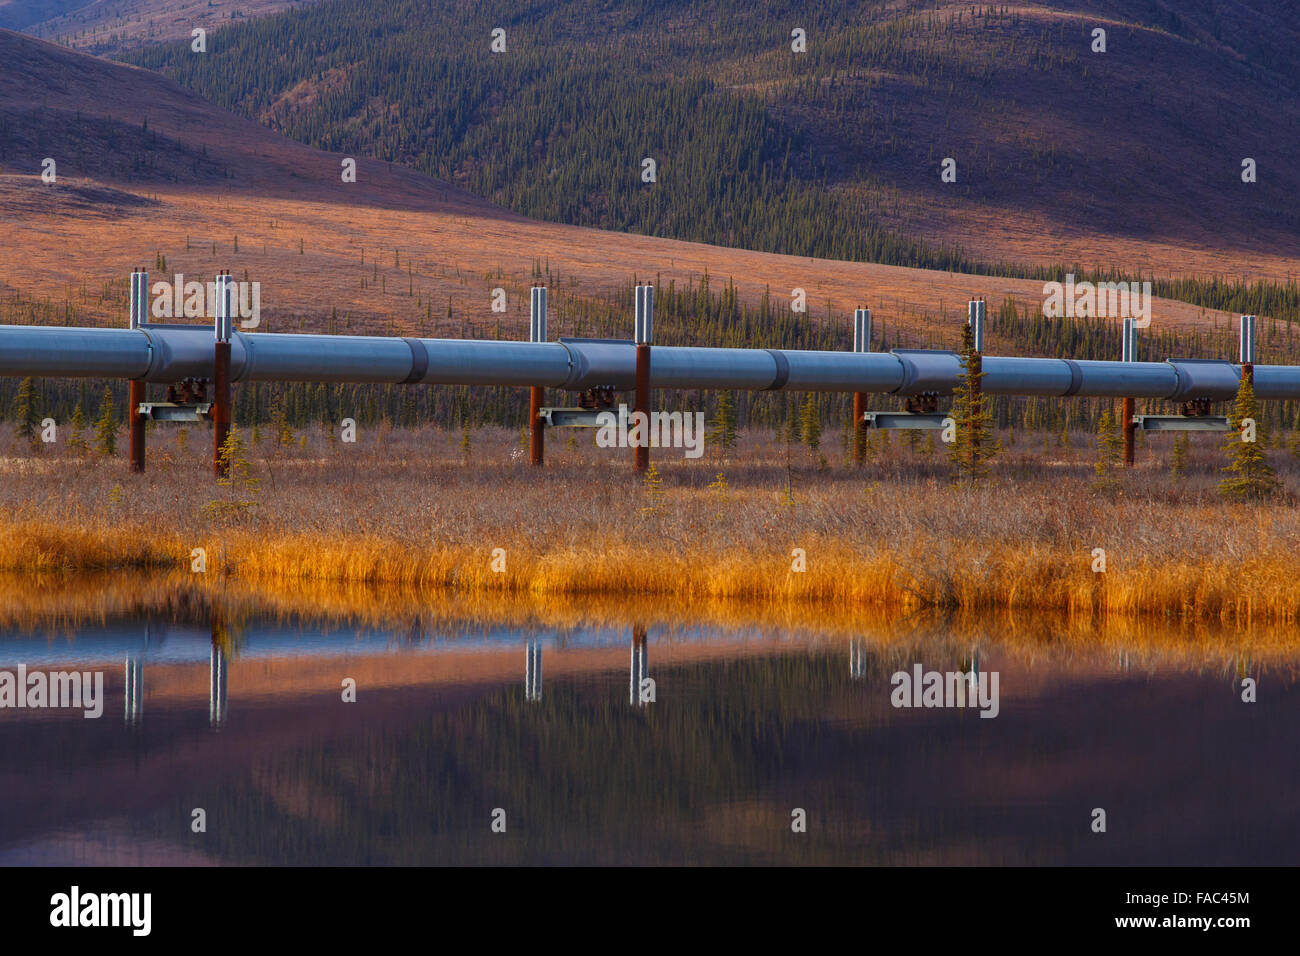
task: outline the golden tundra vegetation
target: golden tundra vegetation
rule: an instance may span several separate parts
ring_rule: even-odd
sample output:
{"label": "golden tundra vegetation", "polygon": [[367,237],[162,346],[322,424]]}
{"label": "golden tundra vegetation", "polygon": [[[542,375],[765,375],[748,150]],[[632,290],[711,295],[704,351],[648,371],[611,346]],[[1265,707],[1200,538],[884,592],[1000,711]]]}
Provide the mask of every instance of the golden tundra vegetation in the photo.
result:
{"label": "golden tundra vegetation", "polygon": [[[1084,621],[1148,617],[1166,622],[1289,624],[1300,615],[1300,520],[1289,493],[1261,504],[1226,503],[1216,491],[1224,458],[1217,436],[1199,437],[1177,476],[1171,473],[1172,443],[1165,436],[1140,441],[1138,467],[1103,486],[1097,485],[1091,436],[1002,435],[1003,451],[983,486],[957,486],[941,452],[878,437],[861,469],[830,454],[830,436],[818,455],[755,430],[722,458],[715,449],[694,462],[668,450],[654,452],[655,473],[649,481],[633,473],[628,450],[598,449],[590,431],[550,433],[545,469],[531,467],[519,433],[490,427],[473,431],[363,429],[356,444],[339,444],[317,428],[290,440],[244,432],[249,449],[233,483],[218,487],[210,473],[209,431],[150,428],[149,472],[132,476],[121,461],[61,449],[34,453],[13,439],[0,467],[0,569],[20,574],[3,587],[9,609],[28,605],[12,593],[45,591],[31,580],[64,581],[70,572],[172,571],[203,582],[196,594],[302,592],[308,605],[356,614],[353,587],[490,602],[506,600],[562,609],[602,597],[735,617],[737,605],[760,605],[849,625],[868,613],[894,618],[918,612],[1053,611]],[[1285,487],[1294,487],[1300,469],[1289,452],[1269,452]],[[195,549],[203,549],[206,570],[192,574]]]}

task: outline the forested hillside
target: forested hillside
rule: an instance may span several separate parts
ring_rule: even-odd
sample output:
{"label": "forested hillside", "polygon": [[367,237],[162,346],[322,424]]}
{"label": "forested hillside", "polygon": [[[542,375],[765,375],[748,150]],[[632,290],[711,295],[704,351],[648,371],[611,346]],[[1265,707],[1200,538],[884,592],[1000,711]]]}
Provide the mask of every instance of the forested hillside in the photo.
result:
{"label": "forested hillside", "polygon": [[[332,1],[220,31],[204,56],[181,44],[147,49],[133,57],[210,99],[313,145],[393,161],[448,180],[527,215],[549,220],[794,254],[979,271],[1032,272],[1068,259],[1020,242],[997,243],[988,233],[1100,234],[1126,240],[1300,251],[1300,213],[1287,198],[1300,189],[1294,154],[1300,117],[1292,57],[1300,41],[1300,11],[1257,0],[1191,0],[1176,7],[1151,0],[1098,0],[988,7],[953,4],[760,0],[754,3],[607,0],[430,4],[416,0]],[[1086,266],[1134,270],[1122,247],[1105,245]],[[1260,178],[1247,189],[1239,179],[1243,154],[1257,162]],[[1107,29],[1107,53],[1093,53],[1091,30]],[[939,164],[955,159],[956,183],[942,183]],[[492,30],[504,29],[505,52],[491,52]],[[644,160],[656,161],[656,183],[642,182]],[[793,52],[791,32],[806,32],[806,52]]]}

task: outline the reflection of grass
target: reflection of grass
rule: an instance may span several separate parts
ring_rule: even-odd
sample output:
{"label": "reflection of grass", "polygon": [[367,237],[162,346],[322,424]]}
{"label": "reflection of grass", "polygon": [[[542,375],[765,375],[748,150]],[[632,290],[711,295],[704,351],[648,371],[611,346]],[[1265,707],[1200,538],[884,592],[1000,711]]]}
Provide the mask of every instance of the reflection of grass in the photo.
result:
{"label": "reflection of grass", "polygon": [[1064,652],[1077,661],[1111,665],[1119,653],[1134,667],[1148,661],[1232,670],[1243,659],[1291,669],[1300,659],[1293,625],[1260,618],[1246,624],[1170,616],[1138,615],[1089,616],[1059,612],[992,610],[898,612],[889,608],[820,605],[802,601],[695,600],[686,607],[652,595],[635,596],[461,592],[368,584],[300,581],[233,582],[179,571],[148,574],[20,575],[0,573],[0,626],[59,632],[108,620],[152,618],[241,628],[263,618],[331,629],[364,626],[388,630],[409,642],[475,636],[486,626],[518,628],[521,634],[561,635],[576,628],[600,628],[627,633],[635,622],[650,626],[659,639],[701,628],[772,637],[844,642],[854,638],[876,646],[921,647],[952,639],[964,646],[1003,647],[1031,655]]}
{"label": "reflection of grass", "polygon": [[[894,482],[888,494],[853,471],[805,471],[795,483],[793,508],[782,504],[780,453],[750,436],[727,466],[728,502],[721,512],[711,487],[718,466],[662,459],[663,498],[652,514],[639,512],[640,485],[625,468],[591,461],[592,450],[556,451],[544,474],[508,462],[518,436],[485,432],[474,449],[487,465],[452,463],[427,450],[448,444],[397,431],[341,463],[324,447],[276,461],[276,479],[255,511],[234,524],[203,514],[201,495],[179,496],[165,489],[211,479],[196,467],[164,463],[149,483],[131,488],[128,509],[105,506],[105,490],[119,476],[107,469],[52,472],[50,500],[15,502],[0,522],[0,567],[23,572],[108,568],[187,568],[192,547],[207,548],[209,577],[231,579],[241,587],[308,587],[322,594],[363,584],[544,600],[591,595],[652,595],[685,608],[706,600],[803,604],[809,617],[866,609],[895,613],[922,608],[973,610],[1000,608],[1061,610],[1082,619],[1150,614],[1193,620],[1290,622],[1300,617],[1300,577],[1293,573],[1300,518],[1294,507],[1212,504],[1196,478],[1177,491],[1148,491],[1136,481],[1114,500],[1092,492],[1087,460],[1052,477],[1017,479],[1018,465],[987,489],[963,490],[927,477],[934,466],[904,459],[874,467]],[[1093,548],[1106,549],[1107,573],[1091,573]],[[792,548],[807,552],[807,573],[791,572]],[[492,551],[507,551],[506,572],[493,571]]]}

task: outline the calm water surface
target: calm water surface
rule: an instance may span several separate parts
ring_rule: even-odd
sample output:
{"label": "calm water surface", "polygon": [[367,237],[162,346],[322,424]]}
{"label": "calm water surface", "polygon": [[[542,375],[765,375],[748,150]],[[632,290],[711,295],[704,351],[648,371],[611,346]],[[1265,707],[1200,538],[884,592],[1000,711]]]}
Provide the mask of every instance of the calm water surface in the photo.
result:
{"label": "calm water surface", "polygon": [[[1291,668],[1057,642],[1048,631],[1031,648],[954,640],[939,625],[902,641],[865,633],[854,639],[749,627],[508,627],[472,620],[445,627],[377,628],[310,620],[180,621],[159,616],[0,630],[0,670],[74,670],[104,673],[104,716],[85,720],[80,710],[0,709],[0,864],[604,864],[669,863],[1290,864],[1300,848],[1300,694]],[[894,708],[890,675],[919,664],[926,670],[998,673],[998,715],[987,720],[975,708]],[[1258,703],[1241,702],[1241,675],[1259,679]],[[1106,833],[1092,832],[1093,808],[1106,811]],[[196,807],[206,814],[206,833],[191,830]],[[355,702],[343,701],[346,681],[355,681]],[[802,809],[807,832],[792,829]]]}

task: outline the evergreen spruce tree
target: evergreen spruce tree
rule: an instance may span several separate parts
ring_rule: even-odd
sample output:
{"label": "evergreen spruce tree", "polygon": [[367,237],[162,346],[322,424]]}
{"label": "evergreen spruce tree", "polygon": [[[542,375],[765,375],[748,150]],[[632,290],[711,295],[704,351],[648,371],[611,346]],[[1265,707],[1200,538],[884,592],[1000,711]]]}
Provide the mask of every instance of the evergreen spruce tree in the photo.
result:
{"label": "evergreen spruce tree", "polygon": [[809,393],[803,405],[800,418],[800,431],[802,440],[814,454],[819,450],[821,437],[821,421],[815,393]]}
{"label": "evergreen spruce tree", "polygon": [[116,435],[118,426],[113,398],[110,388],[106,386],[101,400],[99,415],[95,425],[96,447],[102,456],[110,456],[116,453]]}
{"label": "evergreen spruce tree", "polygon": [[34,449],[39,449],[39,427],[40,417],[37,405],[38,398],[33,379],[28,377],[21,381],[16,399],[14,414],[16,422],[16,435],[25,440]]}
{"label": "evergreen spruce tree", "polygon": [[708,439],[724,452],[735,447],[736,440],[737,417],[734,397],[730,391],[722,391],[719,396],[715,412],[713,426]]}
{"label": "evergreen spruce tree", "polygon": [[1189,438],[1185,432],[1180,434],[1174,441],[1171,462],[1171,476],[1180,477],[1185,474],[1187,466],[1189,447]]}
{"label": "evergreen spruce tree", "polygon": [[1098,459],[1095,465],[1095,470],[1099,484],[1106,486],[1113,484],[1122,465],[1123,449],[1123,441],[1111,411],[1107,409],[1102,412],[1099,420],[1097,436]]}
{"label": "evergreen spruce tree", "polygon": [[68,442],[69,448],[79,452],[85,452],[88,448],[84,433],[86,421],[82,403],[79,400],[75,407],[71,421]]}
{"label": "evergreen spruce tree", "polygon": [[218,452],[223,477],[216,479],[219,485],[243,491],[251,496],[256,494],[261,479],[252,478],[252,470],[248,455],[248,446],[238,428],[232,425]]}
{"label": "evergreen spruce tree", "polygon": [[278,446],[282,447],[290,445],[294,440],[294,433],[288,418],[284,397],[280,396],[276,399],[273,412],[272,423]]}
{"label": "evergreen spruce tree", "polygon": [[[1229,417],[1229,423],[1233,430],[1229,433],[1224,446],[1232,460],[1223,470],[1231,475],[1220,483],[1219,490],[1226,497],[1242,500],[1264,500],[1279,491],[1280,484],[1265,455],[1263,426],[1259,419],[1259,406],[1253,390],[1252,375],[1243,375],[1238,389],[1233,412]],[[1254,422],[1254,434],[1248,436],[1249,426]]]}
{"label": "evergreen spruce tree", "polygon": [[980,387],[983,377],[981,357],[974,350],[971,327],[968,323],[963,325],[961,359],[962,373],[954,393],[951,414],[955,427],[954,441],[949,445],[948,454],[959,481],[968,484],[979,483],[987,474],[989,460],[994,453],[994,443],[991,431],[992,414],[990,400]]}

